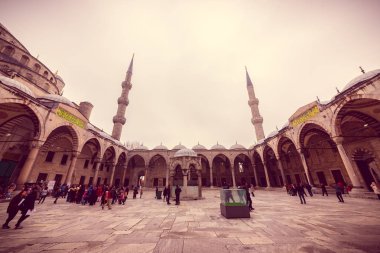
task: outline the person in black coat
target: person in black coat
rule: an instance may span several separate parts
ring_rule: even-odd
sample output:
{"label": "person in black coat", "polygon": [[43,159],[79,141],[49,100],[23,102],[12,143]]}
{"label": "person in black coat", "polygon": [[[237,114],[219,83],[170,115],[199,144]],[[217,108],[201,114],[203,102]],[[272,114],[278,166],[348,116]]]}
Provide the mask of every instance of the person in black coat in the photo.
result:
{"label": "person in black coat", "polygon": [[20,208],[22,216],[20,217],[15,226],[15,229],[20,229],[22,228],[21,223],[30,216],[29,212],[31,212],[34,208],[35,200],[36,202],[37,192],[35,188],[26,196],[26,197],[22,204],[21,204]]}
{"label": "person in black coat", "polygon": [[182,190],[181,189],[179,186],[180,185],[177,185],[175,190],[176,200],[176,205],[179,205],[180,203],[180,194]]}
{"label": "person in black coat", "polygon": [[305,192],[303,186],[299,184],[298,185],[296,188],[296,192],[297,192],[301,202],[301,204],[306,204],[306,201],[304,195],[305,197]]}
{"label": "person in black coat", "polygon": [[8,217],[4,224],[2,226],[3,229],[8,229],[10,228],[8,224],[17,214],[19,210],[22,203],[27,195],[27,191],[25,190],[23,190],[11,200],[7,209]]}

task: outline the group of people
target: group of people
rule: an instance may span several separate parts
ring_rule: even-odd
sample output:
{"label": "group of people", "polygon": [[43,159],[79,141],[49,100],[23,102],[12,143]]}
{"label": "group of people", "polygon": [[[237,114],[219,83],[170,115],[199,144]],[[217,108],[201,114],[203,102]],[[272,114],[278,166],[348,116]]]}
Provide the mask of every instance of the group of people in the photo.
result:
{"label": "group of people", "polygon": [[[168,206],[169,204],[170,206],[171,188],[169,184],[167,187],[166,185],[163,191],[163,201],[166,201]],[[180,195],[182,191],[182,189],[178,186],[180,185],[176,185],[176,187],[174,191],[176,199],[175,197],[175,201],[176,201],[175,205],[180,205]],[[156,187],[156,198],[158,195],[158,191],[159,193],[158,187]]]}
{"label": "group of people", "polygon": [[[292,184],[286,185],[286,189],[288,194],[292,196],[299,196],[300,202],[302,204],[306,204],[306,201],[305,196],[307,196],[305,189],[306,189],[309,194],[310,197],[313,197],[313,194],[311,185],[307,183],[303,184],[298,184],[296,185]],[[353,188],[350,186],[345,187],[344,183],[340,181],[334,185],[333,184],[333,188],[334,188],[339,202],[344,203],[343,195],[345,192],[345,188],[347,193]],[[327,193],[326,185],[322,184],[321,185],[322,196],[328,196],[328,191]]]}

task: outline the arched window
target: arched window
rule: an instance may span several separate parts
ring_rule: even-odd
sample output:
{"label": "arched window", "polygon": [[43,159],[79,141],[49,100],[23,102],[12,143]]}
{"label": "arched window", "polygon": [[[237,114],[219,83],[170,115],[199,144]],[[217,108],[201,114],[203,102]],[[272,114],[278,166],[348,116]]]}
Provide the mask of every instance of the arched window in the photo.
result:
{"label": "arched window", "polygon": [[10,56],[12,56],[14,52],[14,48],[10,46],[5,46],[7,47],[4,47],[2,51],[3,51],[3,54]]}
{"label": "arched window", "polygon": [[24,65],[27,65],[29,61],[29,57],[28,57],[25,55],[24,54],[21,58],[20,63]]}
{"label": "arched window", "polygon": [[35,65],[34,63],[34,71],[38,73],[40,71],[41,67],[40,65],[36,63]]}
{"label": "arched window", "polygon": [[49,72],[45,71],[44,70],[43,75],[46,79],[48,77],[48,73]]}

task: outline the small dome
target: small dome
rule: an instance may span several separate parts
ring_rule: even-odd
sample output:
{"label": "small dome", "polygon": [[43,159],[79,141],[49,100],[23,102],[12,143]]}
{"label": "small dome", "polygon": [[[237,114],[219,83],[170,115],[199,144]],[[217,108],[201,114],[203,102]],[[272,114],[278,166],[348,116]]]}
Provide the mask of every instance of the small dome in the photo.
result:
{"label": "small dome", "polygon": [[361,82],[365,81],[374,77],[380,74],[380,69],[378,69],[376,70],[370,71],[363,74],[357,77],[352,80],[346,85],[342,91],[342,92]]}
{"label": "small dome", "polygon": [[217,144],[211,147],[211,150],[215,150],[226,149],[224,146],[217,143]]}
{"label": "small dome", "polygon": [[246,149],[243,145],[236,143],[230,147],[231,150],[235,150]]}
{"label": "small dome", "polygon": [[152,150],[168,150],[168,148],[166,146],[162,145],[162,142],[161,144],[157,146]]}
{"label": "small dome", "polygon": [[62,82],[63,83],[64,83],[63,79],[57,74],[54,74],[55,78]]}
{"label": "small dome", "polygon": [[46,100],[53,101],[69,105],[70,106],[75,107],[73,103],[68,99],[65,97],[55,94],[47,94],[42,96],[41,95],[38,99],[42,100]]}
{"label": "small dome", "polygon": [[178,151],[174,154],[174,157],[197,157],[197,155],[195,151],[191,149],[183,148],[185,149],[182,149]]}
{"label": "small dome", "polygon": [[206,150],[206,147],[198,143],[198,144],[193,147],[192,149],[195,150]]}
{"label": "small dome", "polygon": [[141,145],[133,149],[134,150],[148,150],[148,147],[147,147],[142,144]]}
{"label": "small dome", "polygon": [[185,149],[187,148],[183,145],[180,144],[182,143],[179,144],[172,148],[174,149],[171,150],[178,150]]}
{"label": "small dome", "polygon": [[29,95],[30,96],[35,98],[36,97],[34,93],[25,85],[18,81],[4,76],[0,76],[0,82],[9,87],[11,87],[17,89]]}

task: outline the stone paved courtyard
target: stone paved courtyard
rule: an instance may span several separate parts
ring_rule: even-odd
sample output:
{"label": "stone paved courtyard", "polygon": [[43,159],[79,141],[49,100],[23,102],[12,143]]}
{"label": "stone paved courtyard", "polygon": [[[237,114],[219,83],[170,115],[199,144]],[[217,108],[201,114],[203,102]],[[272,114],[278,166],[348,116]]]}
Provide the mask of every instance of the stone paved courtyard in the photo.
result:
{"label": "stone paved courtyard", "polygon": [[[190,253],[205,252],[209,253],[242,252],[380,252],[380,201],[371,199],[358,199],[345,196],[346,203],[340,204],[334,195],[323,197],[319,195],[307,199],[307,205],[300,205],[297,197],[290,197],[281,191],[257,191],[254,200],[255,211],[251,213],[251,219],[226,219],[219,214],[219,192],[215,190],[205,190],[205,200],[181,202],[181,206],[169,205],[153,198],[154,192],[145,191],[142,199],[128,199],[125,206],[114,205],[112,210],[102,210],[98,205],[93,207],[66,203],[62,198],[57,205],[52,205],[53,199],[48,198],[43,205],[36,205],[38,211],[23,223],[24,229],[14,231],[13,227],[19,215],[10,223],[12,229],[0,231],[0,252],[23,252],[27,253],[40,252],[121,252],[126,253],[155,252],[183,252]],[[5,219],[7,203],[0,203],[0,217],[2,223]]]}

